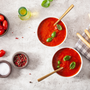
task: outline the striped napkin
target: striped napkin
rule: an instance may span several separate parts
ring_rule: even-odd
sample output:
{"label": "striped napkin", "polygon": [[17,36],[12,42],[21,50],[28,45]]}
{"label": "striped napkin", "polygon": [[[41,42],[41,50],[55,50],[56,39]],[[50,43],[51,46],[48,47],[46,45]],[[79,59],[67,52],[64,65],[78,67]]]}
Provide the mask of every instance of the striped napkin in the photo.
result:
{"label": "striped napkin", "polygon": [[[90,60],[90,48],[84,43],[79,39],[77,43],[75,45],[75,49],[80,52],[83,56],[89,60]],[[89,37],[85,34],[85,31],[82,35],[84,38],[85,39],[90,43],[90,41]],[[90,34],[90,23],[88,27],[89,28],[85,28],[89,31]]]}

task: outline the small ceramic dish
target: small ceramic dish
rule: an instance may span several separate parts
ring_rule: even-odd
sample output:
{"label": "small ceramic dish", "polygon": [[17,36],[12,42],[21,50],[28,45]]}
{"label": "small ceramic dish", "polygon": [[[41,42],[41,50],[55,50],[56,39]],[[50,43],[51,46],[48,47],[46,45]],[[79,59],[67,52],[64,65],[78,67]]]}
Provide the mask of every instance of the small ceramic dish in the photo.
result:
{"label": "small ceramic dish", "polygon": [[27,66],[29,59],[27,54],[23,52],[16,52],[13,56],[12,60],[15,67],[19,68],[23,68]]}
{"label": "small ceramic dish", "polygon": [[[12,68],[11,68],[11,64],[8,61],[2,60],[2,61],[0,61],[0,69],[1,69],[1,67],[3,67],[2,70],[0,70],[0,78],[5,78],[8,77],[11,74]],[[3,75],[1,73],[4,73],[5,75]],[[7,66],[7,68],[5,66]],[[3,70],[5,70],[3,71]],[[3,65],[2,64],[3,64]],[[5,73],[6,73],[6,74]]]}
{"label": "small ceramic dish", "polygon": [[[9,22],[5,15],[4,15],[0,13],[0,15],[3,15],[4,16],[4,20],[8,21],[7,22],[7,28],[1,36],[0,34],[0,37],[6,34],[9,28]],[[3,21],[0,21],[0,25],[3,26]],[[6,21],[4,24],[5,28],[6,26]]]}
{"label": "small ceramic dish", "polygon": [[60,45],[66,40],[67,34],[67,28],[65,24],[62,20],[57,23],[59,24],[55,25],[54,26],[55,23],[58,19],[59,18],[49,17],[47,18],[46,18],[42,21],[41,22],[38,27],[37,34],[39,40],[42,44],[46,46],[53,47]]}
{"label": "small ceramic dish", "polygon": [[78,75],[82,68],[83,62],[81,57],[82,56],[78,53],[79,52],[74,49],[70,47],[64,47],[66,48],[62,48],[57,51],[54,55],[52,61],[52,65],[54,70],[56,70],[58,68],[63,67],[63,69],[57,72],[57,74],[63,77],[65,77],[69,78],[70,76],[70,78],[75,76]]}

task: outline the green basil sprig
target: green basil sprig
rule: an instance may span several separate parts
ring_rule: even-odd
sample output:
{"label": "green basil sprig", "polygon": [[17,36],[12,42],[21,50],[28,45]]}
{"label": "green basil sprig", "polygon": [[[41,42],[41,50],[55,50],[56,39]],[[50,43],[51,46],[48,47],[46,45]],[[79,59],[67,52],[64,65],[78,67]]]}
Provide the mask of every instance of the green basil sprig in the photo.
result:
{"label": "green basil sprig", "polygon": [[49,38],[45,41],[50,42],[52,41],[52,37]]}
{"label": "green basil sprig", "polygon": [[56,63],[60,64],[62,62],[59,61]]}
{"label": "green basil sprig", "polygon": [[57,68],[60,68],[60,65],[57,65]]}
{"label": "green basil sprig", "polygon": [[49,38],[47,38],[46,42],[51,42],[56,35],[56,34],[55,30],[51,35],[51,37]]}
{"label": "green basil sprig", "polygon": [[60,63],[61,63],[59,59],[57,62],[58,63],[57,68],[60,68]]}
{"label": "green basil sprig", "polygon": [[58,30],[62,30],[62,26],[58,24],[56,25],[58,29]]}
{"label": "green basil sprig", "polygon": [[51,2],[54,0],[49,0]]}
{"label": "green basil sprig", "polygon": [[41,5],[46,8],[50,6],[50,2],[54,1],[52,0],[43,0],[43,3],[42,1]]}
{"label": "green basil sprig", "polygon": [[55,31],[50,35],[54,38],[56,36],[56,32]]}
{"label": "green basil sprig", "polygon": [[70,65],[70,69],[74,69],[76,66],[76,62],[72,62]]}
{"label": "green basil sprig", "polygon": [[64,61],[66,61],[70,59],[72,57],[68,55],[67,54],[64,58]]}

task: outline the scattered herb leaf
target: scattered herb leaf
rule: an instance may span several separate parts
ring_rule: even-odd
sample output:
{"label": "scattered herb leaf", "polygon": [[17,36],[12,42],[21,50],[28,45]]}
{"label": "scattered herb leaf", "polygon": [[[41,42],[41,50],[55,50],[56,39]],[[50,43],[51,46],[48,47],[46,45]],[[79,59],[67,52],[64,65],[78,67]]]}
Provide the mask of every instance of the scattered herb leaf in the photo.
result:
{"label": "scattered herb leaf", "polygon": [[41,5],[46,8],[50,6],[50,1],[52,0],[43,0],[43,3],[42,1]]}
{"label": "scattered herb leaf", "polygon": [[56,36],[56,32],[55,31],[50,35],[54,38]]}
{"label": "scattered herb leaf", "polygon": [[72,57],[68,55],[67,54],[64,58],[64,61],[66,61],[70,59]]}
{"label": "scattered herb leaf", "polygon": [[74,69],[76,66],[76,62],[72,62],[70,65],[70,69]]}
{"label": "scattered herb leaf", "polygon": [[56,25],[58,29],[58,30],[62,30],[62,26],[58,24]]}
{"label": "scattered herb leaf", "polygon": [[51,2],[54,0],[49,0]]}

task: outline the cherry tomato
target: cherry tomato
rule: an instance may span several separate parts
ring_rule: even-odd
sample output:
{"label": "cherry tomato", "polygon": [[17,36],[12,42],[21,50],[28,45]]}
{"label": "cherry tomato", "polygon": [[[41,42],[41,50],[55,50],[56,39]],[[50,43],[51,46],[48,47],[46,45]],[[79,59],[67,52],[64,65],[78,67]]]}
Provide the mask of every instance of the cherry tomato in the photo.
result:
{"label": "cherry tomato", "polygon": [[0,57],[4,56],[6,52],[4,50],[0,50]]}
{"label": "cherry tomato", "polygon": [[0,25],[0,30],[3,29],[3,26]]}
{"label": "cherry tomato", "polygon": [[0,21],[4,21],[4,16],[2,15],[0,15]]}
{"label": "cherry tomato", "polygon": [[1,21],[0,24],[1,26]]}
{"label": "cherry tomato", "polygon": [[3,26],[4,30],[6,30],[8,26],[8,22],[5,20],[3,22]]}
{"label": "cherry tomato", "polygon": [[5,30],[4,29],[0,29],[0,35],[4,34]]}

